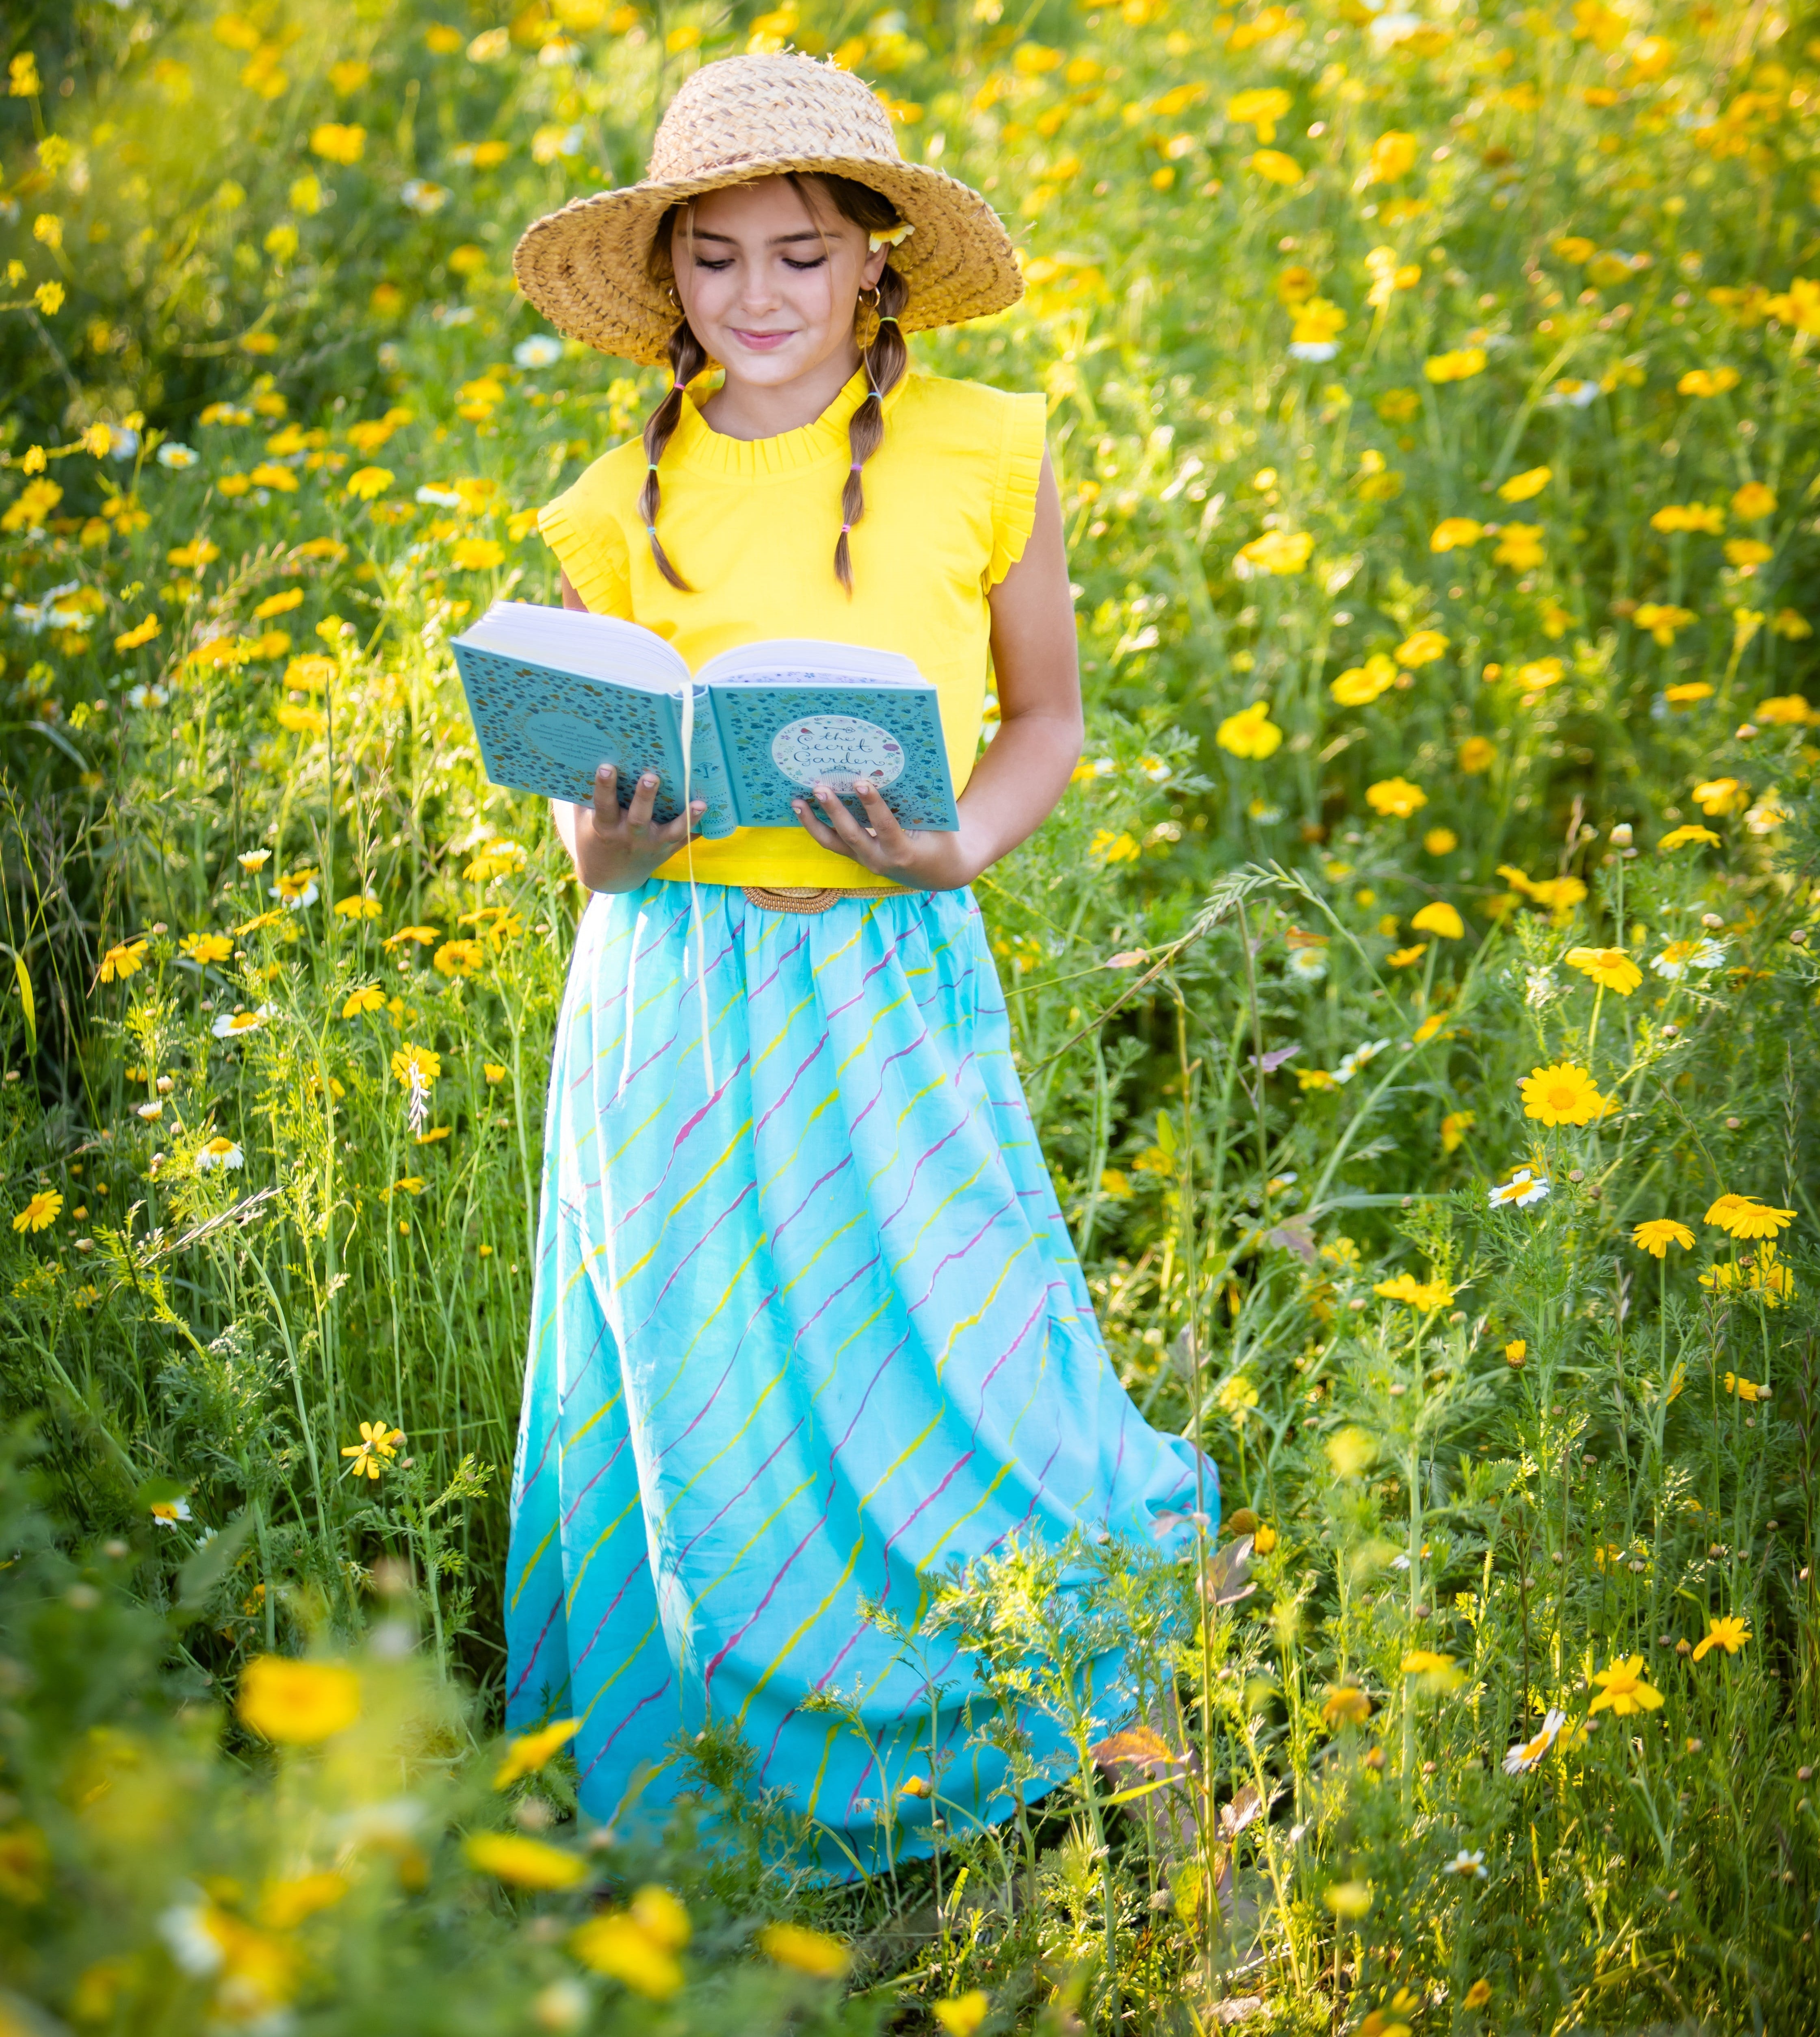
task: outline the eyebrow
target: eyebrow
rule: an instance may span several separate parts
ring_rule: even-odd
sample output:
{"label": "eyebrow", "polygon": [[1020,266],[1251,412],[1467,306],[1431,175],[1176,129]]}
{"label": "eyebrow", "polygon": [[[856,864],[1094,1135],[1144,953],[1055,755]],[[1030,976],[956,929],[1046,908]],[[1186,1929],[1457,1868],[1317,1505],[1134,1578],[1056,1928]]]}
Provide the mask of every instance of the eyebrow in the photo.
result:
{"label": "eyebrow", "polygon": [[[821,241],[824,236],[815,229],[804,229],[770,237],[766,245],[775,246],[805,241]],[[694,229],[693,237],[697,240],[712,240],[731,245],[738,244],[734,238],[697,228]]]}

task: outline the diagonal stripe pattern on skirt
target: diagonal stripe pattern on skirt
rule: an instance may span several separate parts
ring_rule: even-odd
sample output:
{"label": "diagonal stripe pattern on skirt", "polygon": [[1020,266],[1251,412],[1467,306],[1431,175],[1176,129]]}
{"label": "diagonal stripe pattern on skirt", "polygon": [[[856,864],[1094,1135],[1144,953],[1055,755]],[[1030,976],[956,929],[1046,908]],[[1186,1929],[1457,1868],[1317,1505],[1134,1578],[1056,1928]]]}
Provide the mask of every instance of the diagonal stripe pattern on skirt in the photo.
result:
{"label": "diagonal stripe pattern on skirt", "polygon": [[[928,1664],[912,1663],[860,1611],[866,1599],[912,1623],[925,1601],[924,1576],[1022,1532],[1057,1541],[1078,1525],[1156,1540],[1155,1514],[1194,1506],[1195,1452],[1145,1423],[1109,1364],[1012,1064],[1004,1000],[970,892],[840,902],[817,916],[767,913],[731,886],[700,889],[714,1087],[706,1083],[688,887],[655,880],[629,894],[595,897],[583,919],[557,1040],[548,1113],[530,1360],[513,1487],[507,1604],[509,1721],[518,1726],[572,1710],[586,1808],[606,1819],[636,1779],[656,1807],[678,1786],[674,1742],[713,1720],[736,1724],[759,1758],[760,1778],[830,1830],[824,1861],[876,1861],[875,1804],[927,1765],[932,1733],[953,1755],[942,1793],[983,1818],[1008,1814],[999,1756],[962,1746],[963,1663],[931,1724]],[[866,1733],[807,1700],[835,1689],[861,1706]]]}

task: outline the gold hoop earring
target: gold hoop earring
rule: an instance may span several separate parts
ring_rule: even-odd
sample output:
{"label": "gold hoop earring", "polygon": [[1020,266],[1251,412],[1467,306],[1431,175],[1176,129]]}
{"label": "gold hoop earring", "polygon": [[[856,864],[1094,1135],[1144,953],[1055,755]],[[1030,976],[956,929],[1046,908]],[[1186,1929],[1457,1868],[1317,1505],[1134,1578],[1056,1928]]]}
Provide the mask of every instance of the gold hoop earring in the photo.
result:
{"label": "gold hoop earring", "polygon": [[880,292],[878,285],[874,285],[862,289],[859,293],[859,301],[868,309],[876,311],[880,302]]}

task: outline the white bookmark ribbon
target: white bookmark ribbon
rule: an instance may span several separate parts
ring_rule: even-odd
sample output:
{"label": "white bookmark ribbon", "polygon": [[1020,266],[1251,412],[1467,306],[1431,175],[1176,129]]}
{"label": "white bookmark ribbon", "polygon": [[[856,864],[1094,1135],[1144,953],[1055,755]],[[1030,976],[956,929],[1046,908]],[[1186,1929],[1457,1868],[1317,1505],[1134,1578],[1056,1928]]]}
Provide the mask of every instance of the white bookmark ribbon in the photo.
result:
{"label": "white bookmark ribbon", "polygon": [[692,771],[693,728],[696,708],[694,682],[689,680],[682,688],[681,730],[682,777],[682,810],[685,827],[685,853],[689,890],[689,925],[695,936],[700,1010],[701,1038],[707,1092],[712,1098],[715,1086],[710,1039],[710,1011],[706,988],[704,938],[693,860]]}

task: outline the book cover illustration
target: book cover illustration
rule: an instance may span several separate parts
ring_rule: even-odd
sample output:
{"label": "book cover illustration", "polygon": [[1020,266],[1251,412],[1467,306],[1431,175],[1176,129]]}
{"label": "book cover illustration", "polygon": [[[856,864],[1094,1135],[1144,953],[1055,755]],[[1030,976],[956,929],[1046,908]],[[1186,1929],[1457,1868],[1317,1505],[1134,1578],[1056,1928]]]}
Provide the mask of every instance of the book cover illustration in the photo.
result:
{"label": "book cover illustration", "polygon": [[825,675],[779,672],[758,682],[716,688],[713,698],[729,769],[738,780],[742,821],[748,826],[789,827],[799,825],[789,803],[817,782],[827,783],[858,818],[864,811],[851,792],[855,778],[864,776],[880,790],[901,825],[911,829],[954,830],[957,826],[937,704],[932,693],[905,689],[867,688],[829,682]]}

